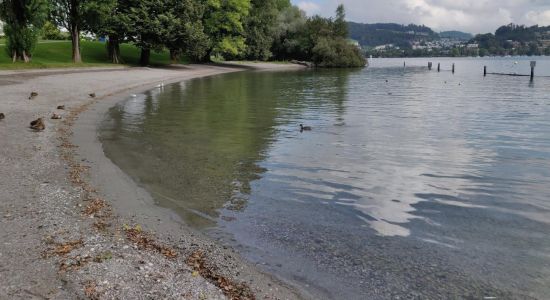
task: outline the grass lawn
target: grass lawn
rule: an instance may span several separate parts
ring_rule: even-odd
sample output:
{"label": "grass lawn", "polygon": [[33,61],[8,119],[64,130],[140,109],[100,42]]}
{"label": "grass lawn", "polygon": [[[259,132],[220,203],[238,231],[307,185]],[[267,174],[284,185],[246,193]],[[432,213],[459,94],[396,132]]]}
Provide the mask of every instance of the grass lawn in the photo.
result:
{"label": "grass lawn", "polygon": [[[0,38],[0,69],[14,69],[47,68],[80,67],[105,66],[114,66],[108,59],[105,43],[94,41],[82,41],[81,46],[82,64],[73,64],[71,57],[71,41],[40,41],[37,45],[32,58],[32,62],[27,64],[19,62],[14,64],[5,49],[4,40]],[[129,44],[123,44],[121,47],[121,54],[123,62],[127,65],[137,65],[139,61],[140,50],[134,46]],[[168,51],[159,53],[151,52],[151,65],[165,65],[170,63]]]}

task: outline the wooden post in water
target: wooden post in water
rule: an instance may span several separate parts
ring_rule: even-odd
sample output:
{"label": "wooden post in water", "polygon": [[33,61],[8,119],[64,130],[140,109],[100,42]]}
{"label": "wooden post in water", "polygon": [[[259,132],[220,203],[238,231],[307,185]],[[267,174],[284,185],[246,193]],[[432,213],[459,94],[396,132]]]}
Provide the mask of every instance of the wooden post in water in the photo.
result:
{"label": "wooden post in water", "polygon": [[440,63],[438,63],[438,66],[437,71],[440,72]]}
{"label": "wooden post in water", "polygon": [[452,72],[454,75],[455,71],[455,63],[453,63],[452,66]]}
{"label": "wooden post in water", "polygon": [[432,70],[432,62],[428,62],[428,69],[431,70]]}
{"label": "wooden post in water", "polygon": [[405,69],[406,66],[406,62],[404,61],[403,66]]}
{"label": "wooden post in water", "polygon": [[536,61],[531,61],[530,65],[531,67],[531,71],[530,80],[533,81],[534,79],[534,72],[536,65]]}
{"label": "wooden post in water", "polygon": [[484,77],[486,77],[487,73],[487,66],[484,66]]}

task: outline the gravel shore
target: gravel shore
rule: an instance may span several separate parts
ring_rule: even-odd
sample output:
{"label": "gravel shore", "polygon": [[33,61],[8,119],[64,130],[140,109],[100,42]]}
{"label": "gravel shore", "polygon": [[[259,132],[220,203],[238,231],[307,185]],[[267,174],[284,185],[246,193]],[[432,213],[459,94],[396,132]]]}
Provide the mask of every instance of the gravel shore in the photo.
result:
{"label": "gravel shore", "polygon": [[[172,212],[154,205],[153,200],[105,157],[97,137],[97,127],[107,110],[117,102],[127,99],[130,94],[148,90],[161,82],[166,83],[243,70],[235,65],[227,66],[190,65],[160,69],[140,68],[107,68],[19,71],[0,71],[0,113],[5,113],[5,119],[0,120],[0,238],[0,299],[228,299],[286,299],[309,298],[300,291],[261,272],[240,258],[233,250],[224,248],[188,227]],[[294,68],[299,66],[261,63],[246,65],[251,68],[272,70]],[[40,117],[44,119],[46,130],[36,131],[29,128],[29,122]],[[62,116],[61,120],[50,119],[54,113]]]}

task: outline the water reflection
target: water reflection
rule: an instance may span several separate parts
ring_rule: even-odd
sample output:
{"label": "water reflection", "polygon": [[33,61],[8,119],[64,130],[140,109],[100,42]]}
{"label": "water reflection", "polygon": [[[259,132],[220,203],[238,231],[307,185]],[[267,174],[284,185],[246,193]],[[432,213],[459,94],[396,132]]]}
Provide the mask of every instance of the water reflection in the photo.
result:
{"label": "water reflection", "polygon": [[[156,196],[160,204],[174,209],[193,225],[209,228],[208,232],[235,246],[251,260],[267,265],[269,270],[289,279],[315,286],[316,296],[352,299],[376,298],[392,291],[417,291],[428,298],[479,298],[488,294],[506,297],[540,296],[550,293],[550,260],[546,254],[550,248],[548,234],[550,215],[550,78],[535,78],[536,84],[513,77],[482,76],[482,65],[508,70],[510,62],[470,60],[456,60],[457,72],[428,72],[423,60],[411,60],[404,69],[401,61],[389,60],[362,71],[322,71],[279,73],[239,73],[192,81],[155,90],[112,109],[101,134],[107,156]],[[313,127],[313,131],[300,133],[300,123]],[[550,66],[548,60],[539,62],[539,66]]]}
{"label": "water reflection", "polygon": [[[258,75],[245,73],[230,76],[225,80],[210,78],[172,85],[151,91],[118,105],[110,111],[109,121],[105,123],[101,137],[107,153],[138,182],[152,192],[161,204],[177,210],[191,223],[198,226],[212,225],[222,207],[233,210],[241,210],[246,206],[250,192],[250,182],[259,179],[265,169],[256,164],[264,159],[266,150],[278,134],[294,134],[298,124],[292,120],[308,106],[318,107],[331,106],[336,114],[342,114],[346,79],[346,72],[342,71],[328,76],[305,76],[299,73],[289,79],[285,74],[275,73]],[[314,101],[304,101],[304,99],[317,99]]]}

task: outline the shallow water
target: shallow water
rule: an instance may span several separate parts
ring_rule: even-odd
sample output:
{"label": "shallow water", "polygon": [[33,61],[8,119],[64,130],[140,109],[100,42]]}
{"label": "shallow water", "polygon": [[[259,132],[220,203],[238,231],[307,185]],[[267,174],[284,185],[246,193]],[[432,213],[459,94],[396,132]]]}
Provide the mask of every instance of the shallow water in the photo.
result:
{"label": "shallow water", "polygon": [[[531,83],[528,77],[482,76],[483,66],[487,65],[490,72],[529,74],[529,60],[524,58],[496,59],[408,59],[406,69],[400,59],[376,59],[364,70],[326,70],[287,72],[245,72],[204,78],[156,89],[120,104],[110,110],[100,133],[106,155],[150,192],[161,205],[174,209],[189,223],[239,250],[244,256],[284,279],[308,291],[316,298],[352,299],[405,297],[412,298],[487,297],[546,298],[550,289],[550,77],[538,77]],[[550,59],[538,58],[537,75],[550,75]],[[299,132],[300,123],[313,127],[312,131]],[[427,71],[427,61],[434,61],[434,71]],[[456,74],[450,72],[452,62],[456,62]],[[442,72],[436,72],[437,62],[442,62]]]}

